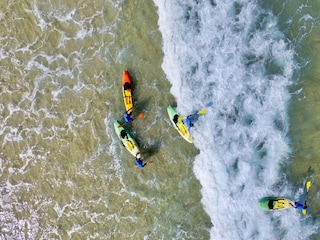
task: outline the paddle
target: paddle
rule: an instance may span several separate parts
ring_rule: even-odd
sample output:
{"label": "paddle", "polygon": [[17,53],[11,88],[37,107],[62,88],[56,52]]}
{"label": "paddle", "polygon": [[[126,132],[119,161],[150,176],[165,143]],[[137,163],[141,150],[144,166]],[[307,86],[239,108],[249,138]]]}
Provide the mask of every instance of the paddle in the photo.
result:
{"label": "paddle", "polygon": [[[144,112],[140,113],[137,117],[139,119],[140,119],[144,117]],[[119,128],[127,124],[127,122],[121,124],[117,127]],[[132,122],[134,120],[133,118]]]}
{"label": "paddle", "polygon": [[[309,190],[312,184],[311,180],[308,180],[306,183],[306,195],[305,199],[307,199],[308,193]],[[303,209],[302,212],[304,215],[308,212],[307,211],[306,209]]]}
{"label": "paddle", "polygon": [[[202,109],[193,114],[189,115],[189,117],[195,115],[199,114],[200,115],[205,114],[206,113],[206,109]],[[180,116],[178,119],[178,121],[183,119],[186,117]]]}

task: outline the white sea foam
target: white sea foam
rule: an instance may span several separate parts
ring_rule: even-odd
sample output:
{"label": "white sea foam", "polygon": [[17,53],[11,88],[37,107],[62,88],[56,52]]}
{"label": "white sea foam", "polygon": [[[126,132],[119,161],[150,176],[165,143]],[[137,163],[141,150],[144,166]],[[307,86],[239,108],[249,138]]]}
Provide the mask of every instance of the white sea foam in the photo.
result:
{"label": "white sea foam", "polygon": [[113,123],[110,116],[106,118],[105,118],[104,122],[106,127],[106,132],[107,136],[114,136],[112,139],[112,143],[109,147],[109,153],[113,156],[114,160],[112,162],[112,166],[109,166],[109,168],[114,170],[116,171],[116,175],[122,183],[122,174],[121,159],[119,158],[119,154],[117,154],[117,152],[119,145],[119,141],[120,141],[117,137],[114,131],[114,121]]}
{"label": "white sea foam", "polygon": [[162,67],[172,85],[171,92],[176,97],[179,111],[184,115],[205,107],[208,113],[197,120],[192,130],[195,140],[195,145],[201,150],[194,164],[194,171],[202,186],[202,202],[212,221],[211,239],[304,239],[315,229],[302,220],[301,214],[292,208],[280,213],[267,213],[259,209],[257,203],[260,198],[270,195],[294,196],[293,187],[286,184],[286,175],[280,172],[281,163],[290,161],[290,149],[286,136],[288,127],[287,105],[290,98],[286,89],[290,84],[295,65],[293,58],[294,53],[277,27],[277,19],[269,12],[260,8],[255,1],[175,1],[155,0],[159,15],[159,28],[162,34],[164,57]]}

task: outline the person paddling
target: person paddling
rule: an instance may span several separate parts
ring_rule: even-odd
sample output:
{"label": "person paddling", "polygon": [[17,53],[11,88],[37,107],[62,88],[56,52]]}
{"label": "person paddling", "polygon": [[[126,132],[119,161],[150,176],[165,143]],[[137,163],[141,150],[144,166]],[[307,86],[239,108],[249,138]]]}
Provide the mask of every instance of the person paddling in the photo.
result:
{"label": "person paddling", "polygon": [[147,164],[146,162],[145,164],[141,158],[136,158],[135,161],[137,167],[140,168],[144,168]]}
{"label": "person paddling", "polygon": [[186,124],[189,131],[191,130],[189,129],[195,125],[193,124],[191,119],[192,115],[188,115],[190,116],[187,116],[186,120]]}
{"label": "person paddling", "polygon": [[312,184],[311,180],[308,180],[306,183],[306,193],[305,200],[303,204],[298,202],[294,202],[294,206],[293,204],[289,204],[293,207],[299,210],[301,210],[304,215],[306,214],[307,205],[306,201],[308,194],[310,188]]}
{"label": "person paddling", "polygon": [[133,167],[139,168],[143,168],[147,165],[153,162],[154,161],[149,161],[144,163],[142,159],[141,160],[141,156],[140,153],[137,153],[135,161],[135,166]]}
{"label": "person paddling", "polygon": [[123,117],[124,117],[125,122],[128,123],[132,122],[133,120],[131,116],[132,111],[131,110],[130,114],[129,111],[125,112]]}
{"label": "person paddling", "polygon": [[[124,116],[125,123],[120,124],[118,127],[118,128],[122,127],[127,124],[132,122],[134,119],[131,115],[132,111],[130,113],[126,112],[125,111],[123,118]],[[141,113],[135,118],[140,119],[144,117],[144,113],[143,112]]]}
{"label": "person paddling", "polygon": [[[191,127],[195,126],[194,125],[192,121],[193,116],[195,121],[196,119],[197,121],[197,117],[194,116],[205,114],[206,112],[206,110],[204,109],[201,110],[195,113],[191,114],[186,117],[181,116],[177,119],[173,119],[175,123],[179,121],[177,120],[181,120],[185,118],[185,124],[187,127],[188,131],[190,131]],[[174,117],[176,117],[175,115]]]}
{"label": "person paddling", "polygon": [[307,207],[306,200],[303,204],[298,202],[294,202],[294,205],[290,203],[291,206],[299,210],[303,210],[307,209]]}

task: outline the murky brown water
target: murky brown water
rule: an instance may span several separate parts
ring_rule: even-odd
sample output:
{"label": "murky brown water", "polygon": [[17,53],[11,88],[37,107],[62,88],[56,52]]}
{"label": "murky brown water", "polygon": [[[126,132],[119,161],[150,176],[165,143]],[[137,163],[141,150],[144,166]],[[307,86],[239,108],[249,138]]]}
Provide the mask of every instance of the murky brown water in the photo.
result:
{"label": "murky brown water", "polygon": [[[174,98],[169,94],[170,86],[160,67],[162,61],[161,36],[158,30],[156,8],[151,0],[141,1],[46,1],[26,0],[17,2],[11,1],[0,2],[0,66],[1,70],[0,107],[1,144],[0,179],[2,198],[0,212],[2,223],[0,237],[7,239],[208,239],[211,224],[201,205],[200,187],[192,172],[192,160],[198,150],[182,140],[170,126],[169,120],[164,117],[168,104],[174,103]],[[136,106],[136,113],[145,112],[145,117],[134,122],[130,128],[141,147],[145,160],[153,159],[154,163],[142,170],[133,169],[134,159],[121,145],[113,130],[113,122],[117,119],[121,120],[124,109],[121,93],[121,74],[124,69],[128,69],[134,81]]]}

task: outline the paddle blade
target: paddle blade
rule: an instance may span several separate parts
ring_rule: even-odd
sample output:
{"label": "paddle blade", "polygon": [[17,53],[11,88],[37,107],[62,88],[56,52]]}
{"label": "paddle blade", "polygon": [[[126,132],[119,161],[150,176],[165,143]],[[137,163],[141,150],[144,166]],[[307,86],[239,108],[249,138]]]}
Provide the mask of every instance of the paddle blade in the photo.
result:
{"label": "paddle blade", "polygon": [[140,118],[140,119],[144,117],[144,112],[142,112],[136,117],[139,118]]}
{"label": "paddle blade", "polygon": [[313,183],[309,180],[308,182],[307,180],[306,187],[307,192],[310,188],[312,184]]}
{"label": "paddle blade", "polygon": [[205,114],[206,113],[206,109],[203,109],[199,111],[198,114]]}
{"label": "paddle blade", "polygon": [[149,164],[153,163],[153,160],[149,160],[151,161],[148,161],[146,165]]}
{"label": "paddle blade", "polygon": [[178,118],[178,121],[184,120],[182,119],[185,117],[181,116]]}
{"label": "paddle blade", "polygon": [[307,211],[308,210],[303,209],[305,210],[302,210],[302,214],[305,215],[306,215]]}

